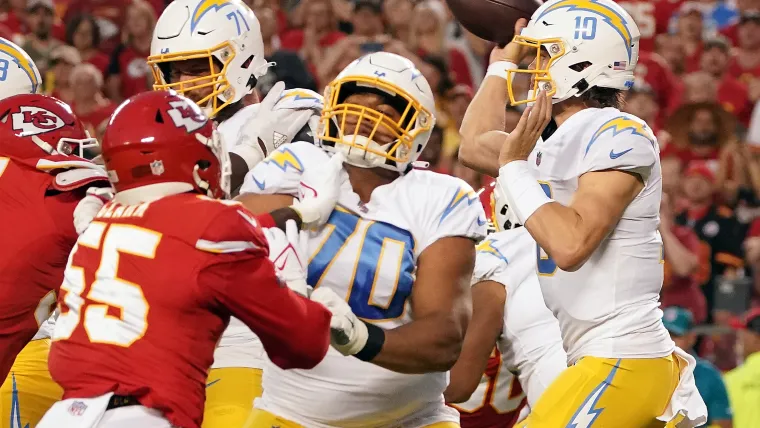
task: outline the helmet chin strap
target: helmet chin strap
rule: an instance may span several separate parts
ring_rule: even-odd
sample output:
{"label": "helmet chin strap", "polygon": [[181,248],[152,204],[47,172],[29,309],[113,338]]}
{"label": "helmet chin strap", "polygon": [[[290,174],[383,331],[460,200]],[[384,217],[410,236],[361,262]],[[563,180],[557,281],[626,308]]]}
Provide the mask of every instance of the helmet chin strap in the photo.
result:
{"label": "helmet chin strap", "polygon": [[213,197],[213,193],[210,189],[210,184],[208,181],[204,180],[199,176],[198,172],[200,168],[196,163],[193,170],[193,178],[195,183],[198,187],[206,192],[206,196]]}
{"label": "helmet chin strap", "polygon": [[38,136],[35,135],[31,137],[31,140],[37,145],[44,151],[50,155],[53,155],[58,154],[57,150],[52,146],[43,140],[38,137]]}

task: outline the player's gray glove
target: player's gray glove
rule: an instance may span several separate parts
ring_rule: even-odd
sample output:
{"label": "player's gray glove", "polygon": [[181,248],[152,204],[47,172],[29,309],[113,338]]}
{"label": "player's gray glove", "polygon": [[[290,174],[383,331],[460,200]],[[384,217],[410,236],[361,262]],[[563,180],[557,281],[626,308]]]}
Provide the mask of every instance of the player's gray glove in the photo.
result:
{"label": "player's gray glove", "polygon": [[369,336],[368,328],[366,324],[357,318],[346,301],[339,296],[332,290],[324,286],[318,288],[311,293],[311,300],[321,303],[324,306],[332,313],[331,324],[331,345],[342,354],[346,356],[351,356],[356,354],[363,350],[367,343]]}
{"label": "player's gray glove", "polygon": [[252,119],[240,129],[235,143],[230,152],[238,155],[245,160],[249,170],[280,146],[292,142],[294,137],[307,125],[316,123],[314,119],[319,117],[324,104],[322,96],[313,91],[302,89],[285,90],[285,83],[277,82],[258,106],[257,110]]}
{"label": "player's gray glove", "polygon": [[300,231],[295,221],[289,219],[286,223],[286,231],[276,228],[267,228],[263,230],[269,246],[269,258],[274,265],[277,277],[295,292],[303,296],[308,297],[310,289],[306,282],[308,265],[307,248],[308,232]]}
{"label": "player's gray glove", "polygon": [[86,195],[77,205],[73,213],[73,219],[76,232],[80,235],[84,232],[100,210],[106,203],[112,199],[113,195],[113,189],[109,187],[107,188],[98,188],[92,187],[87,190]]}
{"label": "player's gray glove", "polygon": [[299,187],[299,198],[293,204],[291,208],[298,212],[302,220],[304,228],[318,227],[324,225],[329,218],[340,196],[341,185],[346,177],[343,167],[345,157],[344,153],[335,153],[327,163],[304,169]]}

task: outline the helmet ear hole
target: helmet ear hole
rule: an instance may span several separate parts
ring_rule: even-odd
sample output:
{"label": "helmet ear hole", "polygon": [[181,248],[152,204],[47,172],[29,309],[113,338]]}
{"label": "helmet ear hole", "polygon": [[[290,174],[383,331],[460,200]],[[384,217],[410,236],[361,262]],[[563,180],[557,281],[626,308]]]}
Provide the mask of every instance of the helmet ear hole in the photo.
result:
{"label": "helmet ear hole", "polygon": [[160,110],[157,110],[156,113],[155,120],[157,123],[164,124],[165,122]]}
{"label": "helmet ear hole", "polygon": [[202,170],[205,170],[211,167],[211,162],[207,160],[199,160],[197,163],[198,167]]}

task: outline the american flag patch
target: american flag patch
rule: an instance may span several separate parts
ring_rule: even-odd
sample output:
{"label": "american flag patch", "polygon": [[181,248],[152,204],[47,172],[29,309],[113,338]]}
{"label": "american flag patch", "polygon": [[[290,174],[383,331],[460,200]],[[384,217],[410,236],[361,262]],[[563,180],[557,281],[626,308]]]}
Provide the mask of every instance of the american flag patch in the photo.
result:
{"label": "american flag patch", "polygon": [[621,61],[617,62],[614,62],[613,65],[613,70],[625,70],[627,66],[627,62],[625,61]]}

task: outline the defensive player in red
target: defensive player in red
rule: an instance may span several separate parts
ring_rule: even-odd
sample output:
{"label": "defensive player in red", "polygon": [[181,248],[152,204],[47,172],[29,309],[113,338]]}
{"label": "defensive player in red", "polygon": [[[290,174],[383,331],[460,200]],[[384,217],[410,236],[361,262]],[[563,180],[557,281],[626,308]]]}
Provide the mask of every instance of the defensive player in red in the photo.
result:
{"label": "defensive player in red", "polygon": [[3,244],[0,248],[0,378],[6,379],[17,355],[35,335],[43,322],[49,318],[55,306],[55,290],[60,286],[67,258],[77,239],[72,214],[90,186],[110,186],[103,170],[81,157],[85,148],[98,143],[87,134],[83,125],[73,114],[69,106],[53,98],[36,94],[21,94],[0,100],[0,234]]}
{"label": "defensive player in red", "polygon": [[296,294],[278,280],[259,221],[238,203],[216,199],[229,195],[229,158],[213,126],[197,105],[173,92],[156,91],[137,95],[120,106],[109,123],[102,144],[103,160],[116,193],[81,235],[70,256],[58,301],[61,313],[56,324],[49,361],[52,377],[64,388],[64,400],[55,404],[37,427],[49,427],[167,427],[197,428],[202,424],[207,372],[212,363],[215,346],[232,315],[247,324],[261,339],[271,361],[282,368],[311,368],[322,360],[329,346],[330,311]]}

